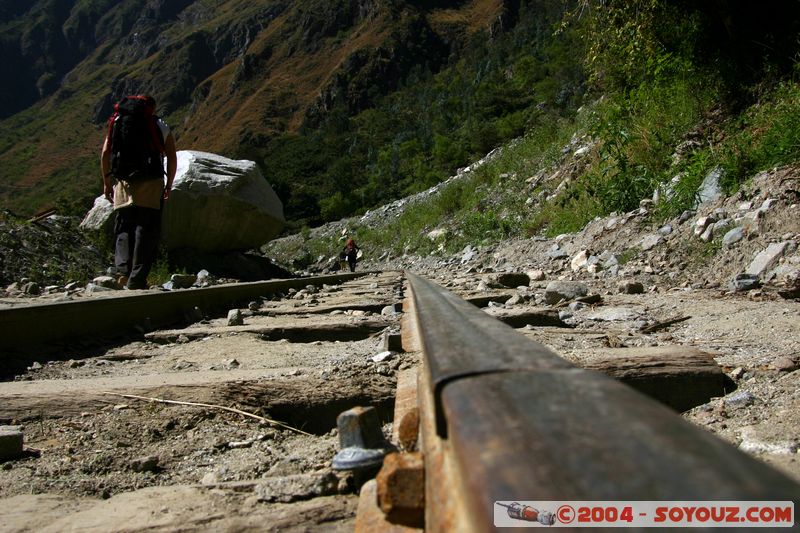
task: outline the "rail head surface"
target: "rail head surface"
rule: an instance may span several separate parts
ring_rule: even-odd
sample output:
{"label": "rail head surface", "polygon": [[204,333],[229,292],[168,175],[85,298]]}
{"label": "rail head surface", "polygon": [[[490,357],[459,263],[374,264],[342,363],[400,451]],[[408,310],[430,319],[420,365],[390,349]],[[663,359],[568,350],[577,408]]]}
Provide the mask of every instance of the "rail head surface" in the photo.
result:
{"label": "rail head surface", "polygon": [[441,391],[451,381],[477,375],[526,370],[534,371],[572,368],[572,365],[544,346],[529,340],[498,320],[491,319],[481,310],[430,281],[407,271],[418,323],[419,339],[425,354],[436,354],[424,360],[433,389],[437,419],[437,432],[442,436],[446,436],[447,426],[444,422],[441,399]]}
{"label": "rail head surface", "polygon": [[[684,419],[664,405],[598,372],[576,368],[539,344],[514,331],[435,284],[408,273],[418,338],[423,354],[428,391],[436,418],[436,435],[423,435],[423,442],[442,442],[436,447],[447,453],[459,472],[449,489],[468,498],[469,519],[477,530],[492,530],[494,502],[514,500],[543,501],[699,501],[800,501],[800,484]],[[426,477],[435,482],[439,472],[426,470]]]}

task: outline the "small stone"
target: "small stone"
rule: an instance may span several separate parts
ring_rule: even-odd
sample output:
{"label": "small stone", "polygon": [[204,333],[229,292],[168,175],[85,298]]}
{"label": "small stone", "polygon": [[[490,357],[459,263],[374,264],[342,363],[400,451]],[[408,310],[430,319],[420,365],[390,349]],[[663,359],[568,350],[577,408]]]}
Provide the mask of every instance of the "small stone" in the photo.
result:
{"label": "small stone", "polygon": [[580,301],[574,301],[569,304],[568,307],[571,311],[575,312],[580,310],[586,307],[586,304]]}
{"label": "small stone", "polygon": [[773,267],[784,254],[790,243],[785,241],[780,243],[772,243],[764,250],[758,253],[746,270],[746,273],[758,276],[760,276]]}
{"label": "small stone", "polygon": [[99,276],[94,278],[92,282],[96,285],[106,288],[111,289],[119,289],[116,278],[111,276]]}
{"label": "small stone", "polygon": [[204,286],[210,284],[212,280],[210,274],[207,270],[203,269],[197,273],[196,278],[196,284],[200,286]]}
{"label": "small stone", "polygon": [[635,281],[623,281],[618,284],[618,292],[621,294],[644,294],[644,287],[642,283]]}
{"label": "small stone", "polygon": [[729,285],[730,292],[742,292],[760,288],[761,283],[757,275],[744,273],[736,275]]}
{"label": "small stone", "polygon": [[244,325],[244,321],[240,309],[233,309],[228,312],[227,318],[227,322],[228,326],[239,326]]}
{"label": "small stone", "polygon": [[741,227],[736,227],[726,232],[723,238],[723,245],[730,246],[742,240],[744,236],[744,229]]}
{"label": "small stone", "polygon": [[695,223],[694,234],[699,237],[705,232],[707,227],[713,224],[717,220],[712,216],[705,216],[697,219]]}
{"label": "small stone", "polygon": [[158,456],[152,455],[150,456],[142,457],[132,460],[129,465],[131,469],[136,472],[155,472],[158,468],[159,459]]}
{"label": "small stone", "polygon": [[392,359],[393,355],[394,354],[390,351],[384,351],[376,355],[371,358],[372,361],[377,363],[387,361]]}
{"label": "small stone", "polygon": [[505,302],[506,307],[507,306],[513,306],[518,305],[524,302],[524,299],[519,293],[515,294]]}
{"label": "small stone", "polygon": [[527,273],[531,281],[542,281],[546,279],[546,276],[544,271],[540,270],[534,270]]}
{"label": "small stone", "polygon": [[648,251],[661,244],[664,240],[663,236],[659,234],[652,234],[644,236],[640,242],[640,246],[643,251]]}
{"label": "small stone", "polygon": [[35,282],[31,281],[26,283],[22,285],[22,292],[27,295],[36,296],[41,294],[41,288],[39,284]]}
{"label": "small stone", "polygon": [[736,392],[726,397],[724,401],[725,406],[730,407],[745,407],[753,404],[756,399],[754,395],[750,392],[745,390]]}
{"label": "small stone", "polygon": [[19,458],[23,453],[23,445],[24,437],[21,426],[0,426],[0,460],[9,460]]}
{"label": "small stone", "polygon": [[210,472],[205,474],[201,480],[201,484],[206,486],[219,484],[220,478],[216,472]]}
{"label": "small stone", "polygon": [[568,256],[567,252],[563,250],[556,246],[556,248],[546,252],[547,257],[554,260],[567,258]]}
{"label": "small stone", "polygon": [[460,261],[462,265],[474,259],[477,253],[475,249],[471,246],[466,246],[462,252],[462,255]]}
{"label": "small stone", "polygon": [[382,316],[393,316],[397,314],[398,310],[396,304],[391,304],[393,305],[386,306],[382,308],[381,313]]}
{"label": "small stone", "polygon": [[570,262],[571,269],[576,272],[586,266],[589,258],[589,254],[588,250],[582,250],[573,257]]}
{"label": "small stone", "polygon": [[578,282],[556,281],[550,283],[546,286],[544,297],[546,303],[552,305],[557,303],[562,300],[572,300],[588,294],[588,288],[585,284]]}
{"label": "small stone", "polygon": [[181,274],[172,274],[170,280],[173,289],[184,289],[192,287],[197,281],[197,276],[193,275]]}
{"label": "small stone", "polygon": [[695,212],[691,210],[686,210],[682,212],[677,221],[678,224],[682,224],[689,220],[693,215],[694,217]]}
{"label": "small stone", "polygon": [[772,366],[777,370],[783,372],[792,372],[798,369],[798,363],[791,358],[786,356],[783,356],[778,358],[772,362]]}
{"label": "small stone", "polygon": [[745,372],[744,368],[740,367],[738,367],[731,371],[730,376],[732,379],[737,380],[742,378],[745,373]]}
{"label": "small stone", "polygon": [[306,500],[317,497],[336,494],[339,486],[339,478],[332,472],[323,472],[307,473],[276,477],[271,477],[261,480],[254,490],[259,501],[271,502],[288,503],[299,500]]}

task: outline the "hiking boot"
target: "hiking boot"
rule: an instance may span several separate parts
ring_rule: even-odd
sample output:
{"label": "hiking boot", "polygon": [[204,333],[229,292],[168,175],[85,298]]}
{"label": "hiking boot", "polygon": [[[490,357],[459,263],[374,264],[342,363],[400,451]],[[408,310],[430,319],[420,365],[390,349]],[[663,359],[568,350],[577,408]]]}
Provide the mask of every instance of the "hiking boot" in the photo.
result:
{"label": "hiking boot", "polygon": [[128,290],[143,290],[150,289],[146,282],[137,282],[133,280],[128,280],[128,281],[124,288]]}

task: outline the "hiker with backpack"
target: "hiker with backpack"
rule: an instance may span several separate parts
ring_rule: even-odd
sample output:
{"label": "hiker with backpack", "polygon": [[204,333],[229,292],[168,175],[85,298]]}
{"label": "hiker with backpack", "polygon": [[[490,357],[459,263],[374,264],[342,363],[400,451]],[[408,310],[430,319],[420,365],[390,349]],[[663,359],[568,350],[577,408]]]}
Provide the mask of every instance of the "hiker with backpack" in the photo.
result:
{"label": "hiker with backpack", "polygon": [[[177,159],[174,137],[165,122],[155,114],[156,101],[149,94],[124,97],[115,107],[115,111],[108,120],[108,131],[103,144],[101,155],[101,167],[105,197],[113,204],[116,215],[114,228],[115,240],[115,265],[117,269],[119,285],[127,289],[148,289],[147,278],[157,253],[161,226],[161,211],[164,201],[169,198],[177,166]],[[166,157],[166,171],[163,161]]]}
{"label": "hiker with backpack", "polygon": [[352,238],[349,238],[346,243],[341,255],[345,258],[349,266],[350,272],[355,272],[356,265],[358,258],[358,253],[360,249],[356,244]]}

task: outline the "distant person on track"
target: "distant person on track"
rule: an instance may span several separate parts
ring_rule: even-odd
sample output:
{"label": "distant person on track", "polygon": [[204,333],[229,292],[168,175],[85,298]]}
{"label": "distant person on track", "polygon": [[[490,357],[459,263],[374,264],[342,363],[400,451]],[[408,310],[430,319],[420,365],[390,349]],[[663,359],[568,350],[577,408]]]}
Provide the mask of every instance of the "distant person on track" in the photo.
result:
{"label": "distant person on track", "polygon": [[[108,122],[108,131],[103,144],[101,155],[101,170],[103,178],[104,195],[113,204],[116,215],[114,228],[115,240],[115,264],[118,276],[118,284],[127,289],[148,289],[147,278],[156,257],[161,229],[161,214],[164,201],[169,198],[177,166],[175,140],[167,124],[155,114],[156,101],[149,95],[126,96],[115,106],[115,110]],[[166,157],[166,172],[163,166]]]}
{"label": "distant person on track", "polygon": [[344,248],[342,254],[345,258],[349,266],[351,272],[355,272],[356,265],[360,248],[356,244],[352,238],[348,239]]}

